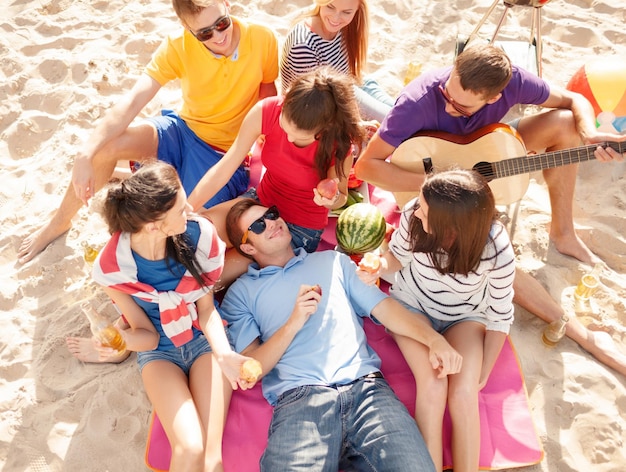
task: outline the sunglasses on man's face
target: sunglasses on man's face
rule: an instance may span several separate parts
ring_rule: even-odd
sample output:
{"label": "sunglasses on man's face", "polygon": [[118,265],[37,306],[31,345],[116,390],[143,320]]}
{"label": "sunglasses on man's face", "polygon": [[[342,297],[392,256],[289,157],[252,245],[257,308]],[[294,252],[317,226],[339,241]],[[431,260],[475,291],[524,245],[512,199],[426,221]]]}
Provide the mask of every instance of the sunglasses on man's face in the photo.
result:
{"label": "sunglasses on man's face", "polygon": [[470,117],[474,112],[470,111],[465,107],[456,103],[451,97],[448,93],[446,89],[441,85],[439,85],[438,88],[446,102],[452,106],[457,112],[466,117]]}
{"label": "sunglasses on man's face", "polygon": [[208,27],[201,29],[195,33],[191,31],[192,35],[199,41],[204,42],[210,40],[214,35],[214,31],[220,32],[224,31],[230,27],[232,23],[231,19],[229,15],[225,15],[217,19],[217,21],[212,25]]}
{"label": "sunglasses on man's face", "polygon": [[279,212],[276,206],[272,206],[259,218],[253,221],[251,225],[247,229],[244,233],[242,237],[241,244],[245,244],[251,230],[254,234],[261,235],[265,231],[267,226],[265,220],[276,220],[280,217]]}

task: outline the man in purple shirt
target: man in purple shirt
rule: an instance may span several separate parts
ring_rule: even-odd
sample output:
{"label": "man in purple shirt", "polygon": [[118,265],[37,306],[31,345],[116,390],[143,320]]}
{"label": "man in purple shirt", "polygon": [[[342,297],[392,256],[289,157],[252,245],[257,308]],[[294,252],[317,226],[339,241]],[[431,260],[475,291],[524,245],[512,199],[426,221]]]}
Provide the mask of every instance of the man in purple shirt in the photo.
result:
{"label": "man in purple shirt", "polygon": [[[357,177],[386,190],[397,192],[419,192],[425,177],[400,168],[387,159],[401,143],[419,131],[440,131],[464,136],[488,125],[498,123],[513,106],[520,104],[534,104],[551,110],[524,117],[514,124],[522,138],[527,150],[539,153],[574,148],[583,143],[588,144],[606,141],[626,141],[626,136],[602,133],[596,129],[593,109],[589,102],[580,94],[550,86],[540,78],[512,65],[503,50],[492,45],[469,46],[456,59],[454,66],[424,74],[408,84],[356,163],[355,170]],[[599,260],[575,234],[573,220],[573,202],[577,165],[573,164],[542,171],[548,187],[552,211],[550,238],[559,252],[589,263]],[[626,356],[620,351],[607,333],[590,331],[572,316],[568,322],[566,334],[603,363],[626,375]],[[563,309],[550,296],[538,281],[523,271],[517,269],[514,285],[514,302],[547,322],[557,319],[563,314]],[[593,153],[599,161],[623,160],[624,156],[612,149],[599,147]]]}

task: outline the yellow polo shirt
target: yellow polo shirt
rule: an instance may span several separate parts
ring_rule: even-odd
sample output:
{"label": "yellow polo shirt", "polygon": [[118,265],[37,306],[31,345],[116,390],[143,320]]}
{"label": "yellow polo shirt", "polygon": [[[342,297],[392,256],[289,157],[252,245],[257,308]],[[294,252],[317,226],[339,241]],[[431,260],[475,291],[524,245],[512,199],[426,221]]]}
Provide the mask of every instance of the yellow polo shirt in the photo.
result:
{"label": "yellow polo shirt", "polygon": [[179,114],[193,131],[203,140],[212,146],[227,151],[232,144],[247,113],[258,100],[261,83],[273,83],[278,77],[278,46],[276,37],[270,29],[260,25],[247,23],[241,20],[231,17],[240,30],[240,38],[237,50],[229,57],[214,55],[186,29],[165,39],[154,54],[151,61],[147,66],[145,72],[163,86],[171,80],[180,79],[181,84],[183,104]]}

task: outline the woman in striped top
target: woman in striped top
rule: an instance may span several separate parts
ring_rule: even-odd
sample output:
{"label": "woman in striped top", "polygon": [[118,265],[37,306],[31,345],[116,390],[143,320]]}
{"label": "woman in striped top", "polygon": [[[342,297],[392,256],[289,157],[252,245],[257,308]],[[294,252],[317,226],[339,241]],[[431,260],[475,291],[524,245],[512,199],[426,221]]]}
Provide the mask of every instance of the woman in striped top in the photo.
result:
{"label": "woman in striped top", "polygon": [[438,471],[442,469],[442,422],[447,401],[452,421],[452,446],[454,471],[478,471],[480,444],[480,428],[478,404],[478,393],[486,383],[513,321],[513,283],[515,271],[514,253],[507,232],[495,217],[496,212],[493,194],[484,178],[474,171],[452,170],[431,175],[425,182],[419,197],[408,203],[403,210],[400,225],[391,238],[388,251],[381,258],[380,275],[395,273],[395,279],[390,294],[421,317],[427,317],[433,325],[463,357],[463,367],[459,374],[442,378],[431,366],[426,347],[398,333],[394,336],[414,375],[417,384],[416,419]]}
{"label": "woman in striped top", "polygon": [[301,15],[297,23],[287,36],[283,48],[280,67],[281,83],[284,94],[297,77],[322,65],[328,65],[347,75],[352,76],[359,85],[355,87],[355,93],[361,114],[364,119],[382,121],[395,101],[372,79],[362,78],[362,71],[366,62],[368,35],[368,11],[367,0],[314,0],[314,5],[312,9]]}

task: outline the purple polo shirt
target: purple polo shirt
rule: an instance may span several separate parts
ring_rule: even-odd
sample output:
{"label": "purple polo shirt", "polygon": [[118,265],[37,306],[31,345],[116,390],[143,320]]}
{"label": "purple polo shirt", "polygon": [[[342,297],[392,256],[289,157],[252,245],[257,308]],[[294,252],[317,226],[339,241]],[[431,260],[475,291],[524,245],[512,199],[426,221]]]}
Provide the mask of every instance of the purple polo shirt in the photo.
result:
{"label": "purple polo shirt", "polygon": [[500,122],[510,109],[517,104],[529,104],[540,105],[548,99],[551,90],[544,80],[529,72],[514,66],[511,80],[502,93],[502,97],[494,103],[486,105],[470,117],[454,117],[445,112],[446,101],[437,87],[445,84],[451,74],[452,66],[446,68],[425,72],[408,84],[402,91],[395,104],[382,123],[379,133],[383,140],[392,146],[397,147],[416,132],[423,131],[440,131],[460,135],[467,135],[485,126]]}

